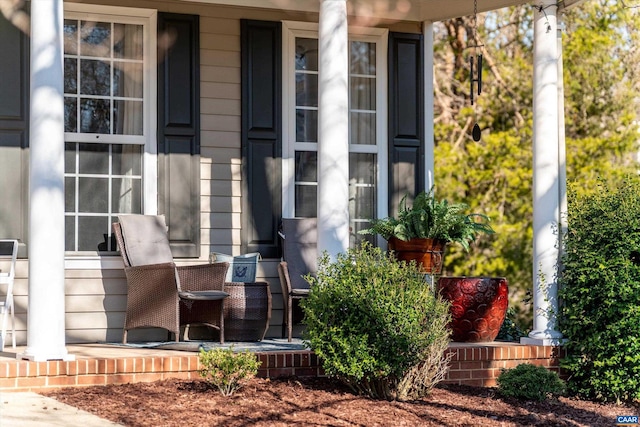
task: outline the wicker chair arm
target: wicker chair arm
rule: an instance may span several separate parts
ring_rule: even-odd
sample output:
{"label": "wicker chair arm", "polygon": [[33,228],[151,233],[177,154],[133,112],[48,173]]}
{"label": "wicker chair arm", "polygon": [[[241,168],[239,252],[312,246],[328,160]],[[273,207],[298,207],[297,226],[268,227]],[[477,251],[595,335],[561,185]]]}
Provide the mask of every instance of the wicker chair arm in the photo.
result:
{"label": "wicker chair arm", "polygon": [[281,261],[278,266],[278,270],[281,287],[283,295],[287,295],[291,294],[292,287],[291,285],[291,281],[289,276],[288,265],[286,261]]}
{"label": "wicker chair arm", "polygon": [[180,279],[181,291],[209,291],[211,290],[224,291],[224,286],[226,274],[230,264],[224,261],[219,263],[179,266],[177,268],[178,275]]}

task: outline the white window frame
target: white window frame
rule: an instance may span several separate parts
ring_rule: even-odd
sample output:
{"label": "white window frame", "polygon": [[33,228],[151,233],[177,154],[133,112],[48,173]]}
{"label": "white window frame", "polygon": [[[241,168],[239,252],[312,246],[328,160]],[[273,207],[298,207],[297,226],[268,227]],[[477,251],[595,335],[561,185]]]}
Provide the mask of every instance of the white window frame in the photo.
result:
{"label": "white window frame", "polygon": [[[295,102],[295,38],[300,37],[318,39],[318,23],[283,21],[282,30],[282,54],[283,92],[282,96],[283,138],[282,165],[283,182],[282,191],[282,211],[285,218],[295,216],[295,151],[317,151],[317,143],[301,142],[295,142],[296,137]],[[363,41],[376,43],[376,145],[354,144],[349,144],[349,153],[373,153],[377,155],[377,192],[376,196],[377,204],[376,208],[378,217],[386,217],[388,210],[388,130],[388,75],[387,71],[388,29],[361,27],[349,27],[349,41]]]}
{"label": "white window frame", "polygon": [[[142,209],[143,214],[155,215],[158,211],[158,191],[157,182],[158,178],[157,155],[157,39],[157,10],[149,9],[82,4],[64,2],[64,19],[73,19],[103,21],[142,25],[143,29],[144,68],[143,73],[144,80],[143,91],[143,135],[139,136],[131,135],[101,135],[65,132],[65,142],[96,142],[140,145],[144,146],[142,157],[142,190],[143,194]],[[65,268],[105,268],[104,262],[99,260],[104,256],[82,254],[76,255],[68,252],[66,256]]]}

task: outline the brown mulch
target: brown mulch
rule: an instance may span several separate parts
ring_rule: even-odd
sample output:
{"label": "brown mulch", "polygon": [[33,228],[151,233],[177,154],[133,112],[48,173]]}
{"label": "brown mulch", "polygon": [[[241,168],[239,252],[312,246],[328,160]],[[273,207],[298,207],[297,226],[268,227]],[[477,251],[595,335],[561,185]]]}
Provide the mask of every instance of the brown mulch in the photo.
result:
{"label": "brown mulch", "polygon": [[452,385],[440,385],[426,398],[410,402],[393,402],[374,400],[355,395],[335,380],[324,378],[296,378],[270,379],[255,378],[231,396],[225,397],[203,380],[180,380],[172,379],[148,383],[60,389],[43,393],[65,403],[126,426],[287,426],[291,425],[310,426],[615,426],[616,415],[640,415],[640,408],[618,406],[614,404],[602,404],[565,398],[543,402],[532,402],[498,398],[495,389]]}

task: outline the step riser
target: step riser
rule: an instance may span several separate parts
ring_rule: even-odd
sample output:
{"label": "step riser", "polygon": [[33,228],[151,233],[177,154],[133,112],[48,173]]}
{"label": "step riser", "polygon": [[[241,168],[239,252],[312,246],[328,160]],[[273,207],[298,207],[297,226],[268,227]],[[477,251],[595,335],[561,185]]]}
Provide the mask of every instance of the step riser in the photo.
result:
{"label": "step riser", "polygon": [[[0,362],[0,392],[31,391],[71,386],[76,387],[84,386],[148,382],[170,378],[189,379],[200,379],[198,354],[189,354],[182,356],[104,358],[84,358],[72,361],[52,361],[40,362],[9,360]],[[522,363],[529,363],[542,366],[559,373],[559,362],[563,354],[562,347],[512,345],[472,346],[460,346],[453,343],[447,351],[451,356],[449,371],[444,383],[491,387],[496,385],[496,380],[502,369],[512,368]],[[276,352],[255,353],[258,360],[262,362],[257,376],[268,378],[275,378],[283,376],[323,376],[324,372],[316,355],[310,351],[280,351]]]}

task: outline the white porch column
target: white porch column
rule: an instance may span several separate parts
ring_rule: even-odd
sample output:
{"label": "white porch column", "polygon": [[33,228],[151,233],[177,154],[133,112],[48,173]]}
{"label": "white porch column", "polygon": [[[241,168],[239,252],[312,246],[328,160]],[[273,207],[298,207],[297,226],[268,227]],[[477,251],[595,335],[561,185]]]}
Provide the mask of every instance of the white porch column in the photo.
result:
{"label": "white porch column", "polygon": [[321,0],[319,20],[319,96],[318,189],[317,209],[318,221],[318,252],[327,251],[332,259],[336,258],[337,254],[346,251],[349,245],[348,183],[349,175],[348,120],[349,109],[348,102],[348,29],[346,0]]}
{"label": "white porch column", "polygon": [[28,248],[29,266],[27,337],[27,347],[24,354],[18,354],[17,358],[37,361],[74,359],[67,352],[65,345],[65,307],[64,270],[65,233],[64,208],[64,115],[63,92],[63,0],[31,0],[31,60],[30,159],[30,178],[29,242]]}
{"label": "white porch column", "polygon": [[[562,250],[564,245],[563,238],[568,230],[567,216],[568,208],[566,178],[566,149],[565,126],[564,101],[563,63],[562,35],[564,28],[564,24],[562,20],[562,13],[559,13],[557,17],[558,74],[558,136],[559,180],[559,196],[560,218],[560,256],[562,256]],[[562,269],[562,264],[560,264],[560,269]]]}
{"label": "white porch column", "polygon": [[424,73],[424,85],[425,89],[424,100],[424,108],[425,114],[424,118],[425,138],[425,188],[428,192],[435,183],[434,179],[435,159],[434,150],[435,146],[434,133],[434,35],[434,27],[433,22],[428,21],[424,21],[422,25],[424,44],[424,56],[425,60]]}
{"label": "white porch column", "polygon": [[558,102],[559,80],[558,64],[560,59],[557,38],[557,8],[555,0],[543,0],[536,9],[534,20],[533,133],[533,279],[534,324],[528,338],[523,338],[520,342],[528,344],[551,345],[560,343],[562,335],[557,329],[558,302],[557,297],[557,275],[559,266],[560,244],[559,238],[560,214],[560,187],[559,132],[560,114]]}

